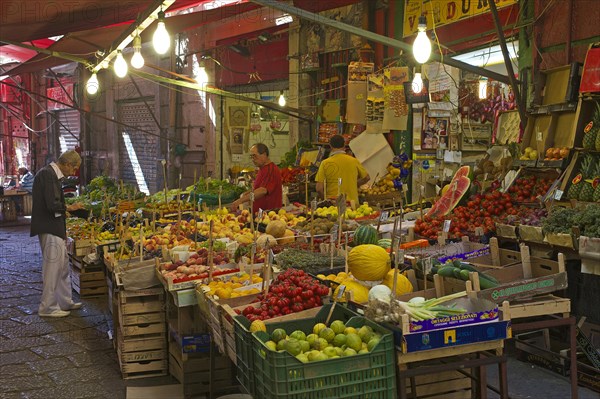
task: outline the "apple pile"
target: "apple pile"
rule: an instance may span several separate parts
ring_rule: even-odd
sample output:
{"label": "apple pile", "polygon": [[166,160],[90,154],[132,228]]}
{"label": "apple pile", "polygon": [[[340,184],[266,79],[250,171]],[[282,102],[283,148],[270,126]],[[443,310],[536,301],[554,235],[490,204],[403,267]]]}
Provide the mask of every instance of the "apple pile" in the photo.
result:
{"label": "apple pile", "polygon": [[[199,279],[203,279],[208,277],[209,266],[207,265],[208,261],[208,249],[204,248],[200,248],[197,252],[193,254],[185,261],[180,261],[164,263],[160,265],[160,272],[165,279],[173,279],[174,283]],[[229,259],[225,251],[214,252],[213,259],[213,264],[216,266],[230,264]],[[232,273],[239,271],[239,269],[235,268],[223,269],[213,270],[213,276],[217,276]]]}

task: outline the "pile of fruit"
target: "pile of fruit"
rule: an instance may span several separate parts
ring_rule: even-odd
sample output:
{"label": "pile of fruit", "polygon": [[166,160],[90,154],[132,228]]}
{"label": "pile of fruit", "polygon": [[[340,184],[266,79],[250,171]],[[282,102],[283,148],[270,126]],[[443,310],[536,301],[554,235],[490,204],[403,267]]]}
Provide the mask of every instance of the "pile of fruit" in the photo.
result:
{"label": "pile of fruit", "polygon": [[594,114],[592,120],[585,126],[584,131],[584,136],[582,141],[582,145],[584,149],[589,150],[593,150],[600,151],[600,103],[596,102],[596,106]]}
{"label": "pile of fruit", "polygon": [[361,188],[358,193],[361,195],[375,195],[384,194],[400,190],[409,173],[413,161],[408,159],[407,154],[403,154],[396,159],[394,159],[394,162],[389,164],[386,169],[387,173],[382,177],[374,182],[367,188]]}
{"label": "pile of fruit", "polygon": [[[191,255],[185,262],[180,260],[179,261],[163,263],[160,267],[160,272],[165,279],[173,279],[174,283],[207,278],[209,274],[208,257],[208,250],[205,248],[200,248],[197,252]],[[213,256],[213,264],[216,266],[229,264],[230,262],[226,252],[215,252]],[[220,268],[213,271],[213,276],[228,274],[239,271],[237,268],[228,268],[226,269]]]}
{"label": "pile of fruit", "polygon": [[512,199],[517,202],[536,202],[538,198],[543,196],[547,193],[555,179],[551,178],[539,178],[534,175],[526,176],[517,178],[513,184],[509,187],[508,191],[510,194]]}
{"label": "pile of fruit", "polygon": [[600,156],[589,154],[584,154],[578,168],[575,169],[573,178],[567,191],[567,199],[572,199],[585,202],[596,202],[600,201]]}
{"label": "pile of fruit", "polygon": [[569,155],[569,149],[566,147],[551,147],[546,150],[544,160],[561,160],[565,158]]}
{"label": "pile of fruit", "polygon": [[523,153],[520,157],[519,159],[522,160],[537,160],[538,158],[538,151],[534,149],[531,147],[526,147]]}
{"label": "pile of fruit", "polygon": [[261,291],[257,288],[241,289],[250,284],[255,284],[262,283],[263,279],[257,274],[251,277],[248,273],[243,273],[239,276],[233,276],[227,281],[220,281],[214,280],[207,284],[202,286],[207,295],[215,296],[221,299],[226,299],[240,297],[257,294]]}
{"label": "pile of fruit", "polygon": [[[321,361],[336,358],[352,356],[368,353],[374,350],[381,340],[381,334],[374,331],[369,325],[364,325],[358,329],[346,325],[340,320],[334,320],[328,328],[324,323],[318,323],[313,326],[308,335],[303,330],[297,330],[288,335],[284,329],[280,328],[273,330],[268,341],[264,343],[269,350],[276,351],[286,351],[303,363]],[[263,330],[259,324],[251,325],[251,331]]]}
{"label": "pile of fruit", "polygon": [[301,311],[306,309],[310,309],[322,305],[322,296],[329,295],[329,288],[308,275],[303,270],[289,269],[283,273],[279,274],[270,286],[266,295],[259,295],[256,303],[251,306],[246,307],[243,311],[239,312],[245,316],[251,321],[257,320],[264,320]]}

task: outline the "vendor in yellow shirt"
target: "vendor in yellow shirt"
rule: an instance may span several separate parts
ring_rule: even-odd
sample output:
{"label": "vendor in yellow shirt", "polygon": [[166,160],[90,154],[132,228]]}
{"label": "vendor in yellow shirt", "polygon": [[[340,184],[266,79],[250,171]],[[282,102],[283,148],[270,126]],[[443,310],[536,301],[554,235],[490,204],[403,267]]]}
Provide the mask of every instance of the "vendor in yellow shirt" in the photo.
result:
{"label": "vendor in yellow shirt", "polygon": [[[340,194],[345,194],[348,201],[353,201],[358,202],[358,187],[368,182],[370,178],[367,172],[360,162],[355,158],[345,153],[345,141],[342,135],[336,135],[331,138],[329,142],[331,149],[329,157],[321,163],[315,178],[317,183],[316,189],[321,198],[336,198],[338,194],[338,179],[341,178]],[[323,197],[325,186],[327,191]]]}

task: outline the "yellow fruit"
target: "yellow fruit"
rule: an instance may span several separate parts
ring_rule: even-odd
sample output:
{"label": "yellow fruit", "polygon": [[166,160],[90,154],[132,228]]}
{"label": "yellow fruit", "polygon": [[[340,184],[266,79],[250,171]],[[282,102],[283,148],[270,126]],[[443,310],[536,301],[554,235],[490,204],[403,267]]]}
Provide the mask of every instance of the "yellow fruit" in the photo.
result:
{"label": "yellow fruit", "polygon": [[386,250],[377,245],[369,244],[363,244],[355,247],[351,250],[348,256],[348,266],[351,273],[356,279],[366,281],[375,281],[382,280],[386,275],[390,269],[390,257]]}
{"label": "yellow fruit", "polygon": [[266,327],[263,321],[261,320],[255,320],[251,323],[250,328],[250,332],[254,332],[261,331],[266,332]]}
{"label": "yellow fruit", "polygon": [[[402,274],[398,272],[396,280],[396,294],[398,296],[413,292],[413,287],[409,280]],[[382,284],[393,290],[394,271],[392,268],[387,274],[383,280]]]}
{"label": "yellow fruit", "polygon": [[286,244],[293,243],[295,240],[295,235],[293,231],[288,229],[286,229],[282,237],[278,238],[277,241],[281,244]]}
{"label": "yellow fruit", "polygon": [[227,299],[231,298],[231,292],[224,288],[218,288],[215,292],[216,295],[221,299]]}
{"label": "yellow fruit", "polygon": [[[369,289],[356,281],[355,280],[347,279],[340,284],[345,286],[345,292],[352,292],[353,300],[359,303],[364,303],[368,302],[368,295]],[[339,285],[334,292],[334,298],[338,298],[339,290]],[[341,302],[346,302],[345,294],[338,300]]]}
{"label": "yellow fruit", "polygon": [[[274,220],[270,222],[269,222],[266,228],[266,234],[270,235],[276,238],[280,238],[284,237],[284,235],[287,229],[287,227],[286,223],[280,220]],[[292,235],[293,237],[293,232]]]}

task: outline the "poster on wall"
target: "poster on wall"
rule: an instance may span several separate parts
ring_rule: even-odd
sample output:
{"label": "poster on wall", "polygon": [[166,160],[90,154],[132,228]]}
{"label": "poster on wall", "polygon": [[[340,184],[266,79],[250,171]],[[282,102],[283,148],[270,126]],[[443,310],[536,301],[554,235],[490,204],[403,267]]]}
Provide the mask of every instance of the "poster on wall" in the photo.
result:
{"label": "poster on wall", "polygon": [[443,117],[436,117],[430,116],[427,112],[423,112],[423,117],[421,141],[421,149],[428,149],[435,150],[440,147],[446,148],[448,141],[448,132],[450,124],[449,118]]}
{"label": "poster on wall", "polygon": [[436,103],[436,109],[443,109],[450,110],[458,106],[458,94],[459,90],[458,83],[460,80],[460,72],[457,68],[451,67],[437,62],[433,62],[426,65],[427,69],[427,77],[429,81],[429,90],[431,103]]}
{"label": "poster on wall", "polygon": [[385,103],[383,86],[384,82],[383,74],[372,74],[368,76],[368,87],[366,109],[366,119],[367,123],[366,128],[366,132],[375,134],[378,133],[382,133],[382,127],[384,116]]}
{"label": "poster on wall", "polygon": [[231,154],[243,154],[244,144],[245,133],[245,129],[241,127],[231,127],[230,130],[230,142]]}
{"label": "poster on wall", "polygon": [[421,150],[421,144],[422,124],[423,120],[422,115],[425,110],[423,109],[417,111],[413,111],[413,122],[412,124],[413,128],[412,132],[413,142],[413,150],[417,151]]}
{"label": "poster on wall", "polygon": [[348,98],[346,110],[346,123],[362,124],[362,125],[366,124],[366,114],[367,92],[368,91],[367,82],[368,76],[373,73],[374,67],[374,63],[364,63],[352,62],[348,67]]}
{"label": "poster on wall", "polygon": [[382,130],[406,130],[408,121],[408,107],[404,91],[404,82],[408,82],[408,67],[392,67],[384,70],[384,98],[385,104]]}

